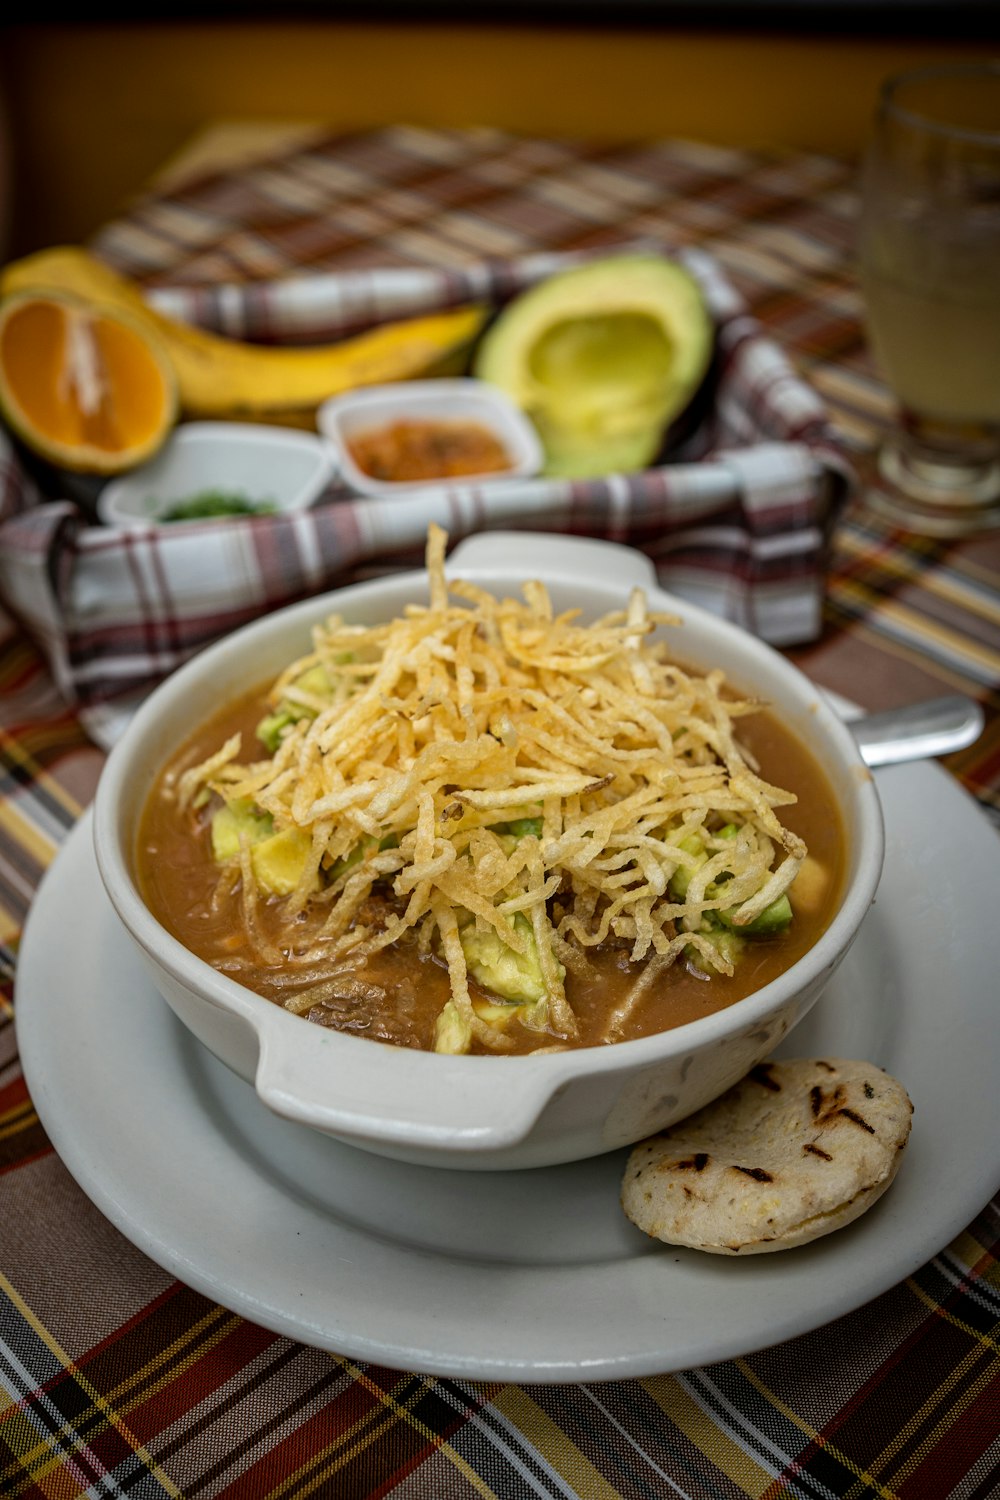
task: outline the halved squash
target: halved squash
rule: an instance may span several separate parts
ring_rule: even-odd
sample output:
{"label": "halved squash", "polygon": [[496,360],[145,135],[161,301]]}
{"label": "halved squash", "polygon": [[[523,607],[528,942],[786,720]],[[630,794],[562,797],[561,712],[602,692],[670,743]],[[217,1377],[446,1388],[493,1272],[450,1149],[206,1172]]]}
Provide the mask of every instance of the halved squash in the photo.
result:
{"label": "halved squash", "polygon": [[100,308],[61,293],[25,292],[6,297],[0,305],[0,412],[26,445],[57,466],[76,471],[106,474],[118,473],[144,461],[160,447],[177,416],[176,383],[169,358],[147,329],[118,309]]}

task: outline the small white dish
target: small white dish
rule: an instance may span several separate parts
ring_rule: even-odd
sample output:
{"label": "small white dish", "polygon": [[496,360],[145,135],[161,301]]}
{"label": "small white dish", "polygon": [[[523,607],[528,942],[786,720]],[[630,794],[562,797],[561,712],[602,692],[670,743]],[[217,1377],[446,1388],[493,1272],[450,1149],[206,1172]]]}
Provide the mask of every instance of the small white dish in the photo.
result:
{"label": "small white dish", "polygon": [[[456,485],[475,485],[537,475],[543,461],[542,445],[530,420],[501,392],[475,379],[432,379],[365,388],[326,401],[317,412],[317,427],[334,449],[341,479],[358,494],[385,496]],[[410,481],[383,481],[365,472],[353,459],[350,444],[360,433],[401,421],[475,423],[492,431],[510,455],[510,466],[502,471]]]}
{"label": "small white dish", "polygon": [[[126,528],[157,524],[170,506],[211,489],[239,495],[282,512],[304,509],[314,503],[333,475],[333,461],[325,444],[314,434],[280,427],[238,422],[193,422],[179,426],[152,460],[107,485],[98,499],[98,516],[107,525]],[[175,521],[171,525],[198,524],[193,521]]]}

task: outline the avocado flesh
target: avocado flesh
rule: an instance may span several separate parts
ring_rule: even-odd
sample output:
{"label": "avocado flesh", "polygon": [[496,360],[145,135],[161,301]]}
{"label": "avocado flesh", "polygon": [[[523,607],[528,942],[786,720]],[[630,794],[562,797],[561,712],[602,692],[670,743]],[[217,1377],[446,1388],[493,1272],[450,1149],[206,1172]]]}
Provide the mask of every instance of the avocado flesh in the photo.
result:
{"label": "avocado flesh", "polygon": [[528,290],[507,306],[482,341],[474,374],[502,388],[534,421],[546,452],[545,474],[584,478],[645,468],[657,455],[666,429],[688,404],[708,368],[713,344],[713,327],[697,283],[681,265],[658,256],[617,256],[562,272]]}
{"label": "avocado flesh", "polygon": [[[781,894],[751,921],[739,925],[735,922],[733,909],[721,909],[705,914],[702,930],[731,961],[738,955],[739,949],[729,951],[721,940],[723,934],[717,933],[720,927],[733,937],[767,938],[783,932],[791,925],[794,914],[791,902],[787,894]],[[685,900],[693,871],[684,866],[678,866],[670,878],[669,889],[675,900]],[[704,864],[708,857],[703,841],[696,834],[681,840],[679,847],[694,857],[698,866]],[[724,889],[725,875],[719,882],[708,886],[706,893],[709,899],[717,899]],[[719,830],[716,836],[723,839],[734,838],[738,832],[737,825],[730,824]]]}
{"label": "avocado flesh", "polygon": [[238,859],[244,840],[249,847],[251,867],[257,884],[272,895],[287,896],[297,887],[312,847],[310,834],[296,827],[290,827],[275,833],[270,815],[261,813],[249,800],[239,799],[222,805],[212,817],[211,830],[213,857],[217,863],[226,864]]}
{"label": "avocado flesh", "polygon": [[531,349],[528,362],[531,375],[544,392],[546,412],[555,426],[593,430],[595,434],[633,428],[637,411],[655,419],[661,391],[668,385],[674,358],[671,340],[660,322],[645,313],[621,312],[566,318],[548,327]]}
{"label": "avocado flesh", "polygon": [[515,927],[525,940],[527,950],[523,955],[508,946],[494,930],[480,931],[471,924],[462,930],[460,936],[469,972],[487,991],[512,1004],[522,1004],[545,1000],[547,992],[533,931],[526,919],[517,914],[520,920],[515,919]]}
{"label": "avocado flesh", "polygon": [[469,1052],[472,1038],[471,1028],[453,1000],[448,1000],[436,1020],[435,1029],[434,1052],[443,1054],[460,1055]]}
{"label": "avocado flesh", "polygon": [[312,847],[311,837],[306,831],[297,827],[289,827],[252,846],[250,852],[252,869],[258,885],[272,894],[285,897],[297,888]]}
{"label": "avocado flesh", "polygon": [[559,428],[540,420],[536,424],[546,455],[544,470],[546,476],[554,478],[584,479],[613,474],[629,474],[650,466],[660,451],[662,436],[658,425],[636,433],[606,436],[596,440],[592,434],[568,427]]}
{"label": "avocado flesh", "polygon": [[273,832],[273,822],[270,815],[260,812],[251,801],[243,798],[224,803],[214,812],[211,821],[211,834],[213,857],[216,863],[223,864],[239,858],[241,846],[244,839],[252,846],[269,837]]}
{"label": "avocado flesh", "polygon": [[[280,701],[275,709],[258,723],[256,730],[257,738],[272,756],[276,753],[288,728],[303,719],[314,719],[318,711],[316,707],[285,698]],[[325,666],[319,663],[307,670],[294,680],[293,686],[300,691],[313,696],[322,702],[329,700],[333,689],[333,684]],[[351,654],[346,652],[340,660],[347,661]]]}
{"label": "avocado flesh", "polygon": [[736,933],[754,937],[768,937],[782,932],[792,923],[793,911],[788,895],[784,893],[750,921],[739,926],[735,922],[731,911],[721,910],[717,914],[721,921]]}

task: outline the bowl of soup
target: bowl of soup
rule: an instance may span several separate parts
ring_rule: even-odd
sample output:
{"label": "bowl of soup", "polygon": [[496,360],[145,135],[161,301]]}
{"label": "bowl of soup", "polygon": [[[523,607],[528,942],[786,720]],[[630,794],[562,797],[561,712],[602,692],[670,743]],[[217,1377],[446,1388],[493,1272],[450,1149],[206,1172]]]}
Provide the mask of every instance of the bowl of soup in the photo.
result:
{"label": "bowl of soup", "polygon": [[744,631],[661,592],[648,559],[626,547],[567,537],[492,532],[462,541],[445,564],[445,534],[431,528],[427,572],[387,576],[282,610],[217,643],[166,680],[142,706],[107,762],[94,805],[97,861],[111,904],[145,959],[156,987],[184,1024],[279,1114],[371,1151],[434,1166],[503,1169],[550,1165],[617,1149],[668,1126],[715,1098],[770,1053],[816,1000],[848,949],[876,893],[884,841],[877,791],[850,734],[810,682],[783,657]]}

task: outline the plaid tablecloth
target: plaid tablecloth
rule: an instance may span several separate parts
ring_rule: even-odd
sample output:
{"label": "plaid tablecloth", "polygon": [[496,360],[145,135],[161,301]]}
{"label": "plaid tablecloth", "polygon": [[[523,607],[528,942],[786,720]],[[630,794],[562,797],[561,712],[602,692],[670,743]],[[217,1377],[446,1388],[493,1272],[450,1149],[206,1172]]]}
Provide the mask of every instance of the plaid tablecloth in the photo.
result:
{"label": "plaid tablecloth", "polygon": [[[927,1265],[865,1308],[781,1346],[686,1373],[607,1383],[505,1385],[413,1375],[319,1353],[241,1319],[167,1275],[119,1235],[79,1191],[46,1139],[19,1070],[12,998],[18,939],[38,881],[91,797],[104,758],[54,685],[40,650],[7,618],[0,634],[0,943],[7,982],[0,1014],[0,1493],[14,1495],[321,1495],[431,1500],[495,1497],[825,1497],[985,1500],[1000,1493],[1000,1298],[997,1201]],[[818,682],[874,709],[957,688],[982,699],[989,721],[981,742],[948,762],[988,818],[1000,819],[1000,535],[948,544],[896,531],[867,503],[877,436],[891,409],[866,354],[850,257],[855,204],[851,164],[796,154],[746,154],[684,141],[615,145],[511,138],[491,130],[452,132],[397,128],[343,138],[317,137],[285,153],[150,193],[96,238],[97,251],[152,287],[272,279],[290,271],[446,266],[651,237],[709,250],[751,310],[824,400],[863,484],[835,531],[821,638],[790,653]]]}

